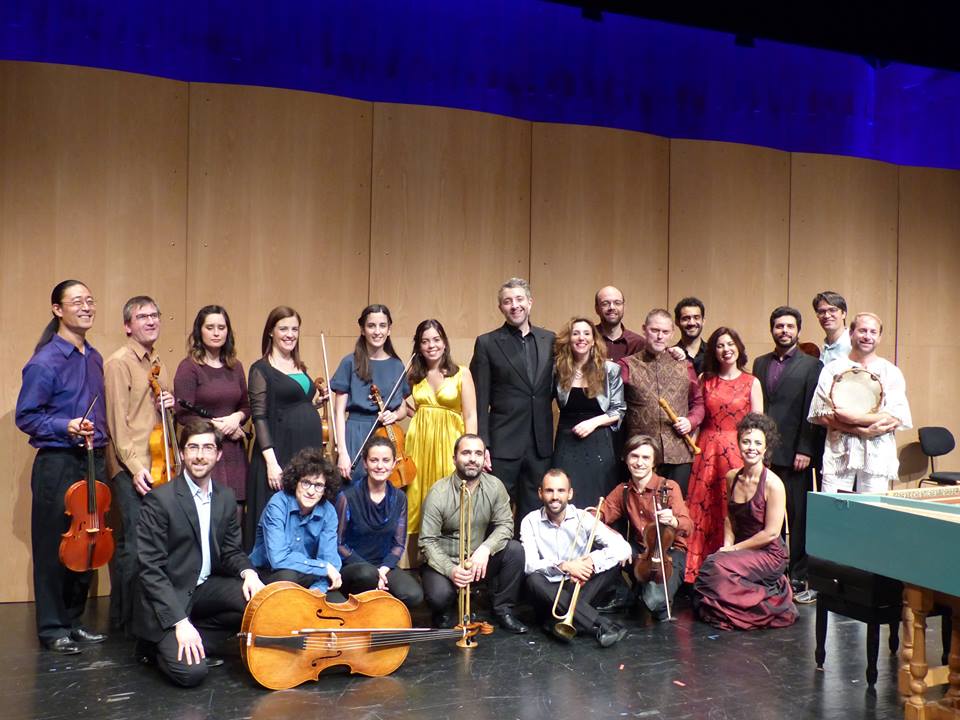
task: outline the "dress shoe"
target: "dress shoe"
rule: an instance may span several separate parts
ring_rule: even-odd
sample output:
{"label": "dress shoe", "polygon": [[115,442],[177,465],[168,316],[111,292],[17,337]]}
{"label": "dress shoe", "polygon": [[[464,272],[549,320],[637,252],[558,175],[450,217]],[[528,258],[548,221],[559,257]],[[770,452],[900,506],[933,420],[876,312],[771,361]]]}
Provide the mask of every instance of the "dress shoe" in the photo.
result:
{"label": "dress shoe", "polygon": [[515,634],[522,634],[527,632],[528,628],[521,622],[510,612],[496,613],[496,617],[499,625],[502,629]]}
{"label": "dress shoe", "polygon": [[204,660],[207,667],[210,668],[215,668],[220,667],[224,665],[224,660],[219,657],[206,656]]}
{"label": "dress shoe", "polygon": [[107,639],[107,635],[93,632],[81,627],[73,629],[70,633],[70,639],[77,643],[90,644],[94,644],[103,642]]}
{"label": "dress shoe", "polygon": [[606,648],[615,644],[624,638],[627,634],[627,629],[613,623],[603,623],[598,626],[596,636],[598,644],[602,647]]}
{"label": "dress shoe", "polygon": [[607,614],[616,613],[625,610],[631,609],[633,604],[629,598],[622,598],[618,596],[615,596],[602,605],[595,607],[596,611],[603,614]]}
{"label": "dress shoe", "polygon": [[453,628],[456,624],[453,617],[450,613],[434,613],[432,616],[432,627],[437,628]]}
{"label": "dress shoe", "polygon": [[54,652],[65,655],[73,655],[82,653],[80,647],[68,636],[63,636],[50,640],[44,640],[42,643],[45,649]]}

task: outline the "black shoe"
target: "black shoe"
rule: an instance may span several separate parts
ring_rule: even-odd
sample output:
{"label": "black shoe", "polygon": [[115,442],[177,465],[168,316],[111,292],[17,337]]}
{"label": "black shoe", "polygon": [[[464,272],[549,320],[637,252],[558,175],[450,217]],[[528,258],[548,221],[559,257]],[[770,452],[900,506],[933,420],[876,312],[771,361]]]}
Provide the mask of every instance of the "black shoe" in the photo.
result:
{"label": "black shoe", "polygon": [[432,627],[437,628],[453,628],[456,624],[452,615],[448,613],[434,613],[432,616]]}
{"label": "black shoe", "polygon": [[93,632],[81,627],[71,630],[69,638],[77,643],[90,644],[94,644],[103,642],[107,639],[107,635]]}
{"label": "black shoe", "polygon": [[627,629],[613,623],[600,624],[597,629],[596,639],[600,646],[606,648],[615,644],[624,638],[627,634]]}
{"label": "black shoe", "polygon": [[497,621],[501,628],[509,632],[516,634],[525,634],[529,629],[510,612],[496,613]]}
{"label": "black shoe", "polygon": [[215,668],[220,667],[225,664],[223,658],[207,656],[205,659],[205,663],[208,668]]}
{"label": "black shoe", "polygon": [[63,636],[50,640],[43,640],[42,644],[44,648],[50,651],[65,655],[74,655],[82,652],[80,647],[68,636]]}
{"label": "black shoe", "polygon": [[632,606],[632,602],[628,599],[614,596],[611,600],[604,604],[595,608],[598,613],[606,614],[615,613],[630,609]]}

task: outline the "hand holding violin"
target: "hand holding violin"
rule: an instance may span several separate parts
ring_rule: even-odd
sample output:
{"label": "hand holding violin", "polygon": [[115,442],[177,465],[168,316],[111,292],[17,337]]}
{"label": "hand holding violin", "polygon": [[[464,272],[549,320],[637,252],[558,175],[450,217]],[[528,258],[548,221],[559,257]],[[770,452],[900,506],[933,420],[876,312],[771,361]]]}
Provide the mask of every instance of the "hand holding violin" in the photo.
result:
{"label": "hand holding violin", "polygon": [[662,508],[657,513],[658,519],[661,524],[669,527],[676,528],[678,527],[679,523],[671,508]]}
{"label": "hand holding violin", "polygon": [[67,433],[72,437],[83,438],[94,436],[94,425],[90,420],[79,417],[69,420],[67,427]]}

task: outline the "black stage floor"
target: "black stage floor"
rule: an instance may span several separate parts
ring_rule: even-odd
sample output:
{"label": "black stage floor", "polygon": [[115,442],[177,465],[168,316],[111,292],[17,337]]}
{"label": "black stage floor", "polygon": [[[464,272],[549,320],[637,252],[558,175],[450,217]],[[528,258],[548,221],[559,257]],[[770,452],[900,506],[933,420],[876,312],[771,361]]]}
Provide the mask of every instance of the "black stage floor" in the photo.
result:
{"label": "black stage floor", "polygon": [[[897,698],[895,657],[887,654],[887,630],[882,630],[877,690],[868,690],[865,680],[865,625],[831,615],[825,672],[814,670],[814,606],[800,607],[800,620],[791,628],[767,631],[724,633],[694,620],[689,609],[681,609],[675,622],[649,626],[621,617],[631,631],[624,641],[606,651],[584,636],[565,646],[535,630],[521,637],[500,631],[480,639],[478,648],[466,652],[445,641],[412,645],[407,662],[391,677],[369,678],[334,672],[294,690],[271,692],[258,687],[235,656],[211,671],[207,681],[197,689],[183,690],[170,686],[155,668],[134,662],[131,642],[115,637],[76,656],[64,657],[40,651],[35,640],[33,604],[0,604],[0,718],[202,720],[209,718],[267,718],[275,720],[315,718],[469,720],[627,718],[730,720],[819,718],[833,720],[902,718]],[[108,604],[104,597],[90,604],[89,627],[106,631]],[[940,657],[939,619],[932,619],[928,631],[929,657]]]}

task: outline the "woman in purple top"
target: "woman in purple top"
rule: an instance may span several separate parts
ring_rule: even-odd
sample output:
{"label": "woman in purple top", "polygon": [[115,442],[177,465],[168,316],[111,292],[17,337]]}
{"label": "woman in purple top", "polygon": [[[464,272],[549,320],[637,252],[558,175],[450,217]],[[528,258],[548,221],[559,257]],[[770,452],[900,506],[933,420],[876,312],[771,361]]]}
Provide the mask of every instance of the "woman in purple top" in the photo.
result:
{"label": "woman in purple top", "polygon": [[723,546],[705,559],[695,583],[697,609],[702,620],[724,630],[784,627],[793,624],[798,617],[786,573],[788,554],[781,536],[786,510],[786,497],[783,482],[766,467],[779,440],[776,423],[765,415],[750,412],[737,426],[738,444],[744,467],[728,472],[728,511],[725,521]]}
{"label": "woman in purple top", "polygon": [[222,457],[213,471],[213,480],[228,487],[234,492],[239,505],[245,501],[247,470],[244,425],[251,415],[244,370],[236,355],[235,340],[227,309],[217,305],[209,305],[200,309],[195,319],[192,332],[188,340],[188,356],[179,363],[174,380],[174,393],[177,399],[188,402],[194,409],[179,407],[175,418],[181,426],[200,418],[199,413],[208,418],[223,435]]}

